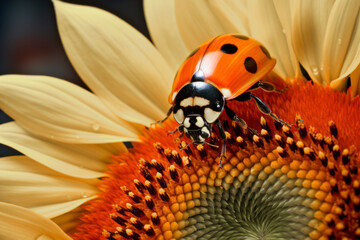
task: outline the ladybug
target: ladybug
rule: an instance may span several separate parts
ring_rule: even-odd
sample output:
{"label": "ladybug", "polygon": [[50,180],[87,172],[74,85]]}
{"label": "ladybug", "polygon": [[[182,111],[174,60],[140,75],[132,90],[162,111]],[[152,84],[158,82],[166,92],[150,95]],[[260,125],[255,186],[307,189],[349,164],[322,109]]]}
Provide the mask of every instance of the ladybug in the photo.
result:
{"label": "ladybug", "polygon": [[218,118],[224,109],[229,118],[237,122],[242,128],[247,129],[254,134],[259,134],[253,129],[249,128],[246,122],[235,114],[235,112],[227,106],[227,102],[232,101],[247,101],[253,99],[256,101],[257,106],[261,112],[270,116],[276,121],[291,126],[275,116],[264,102],[256,96],[252,94],[252,90],[260,88],[266,91],[283,92],[284,90],[278,90],[272,84],[259,81],[275,67],[276,60],[272,58],[266,48],[257,41],[246,36],[225,34],[218,36],[207,41],[194,50],[183,63],[180,67],[175,77],[171,92],[168,101],[172,105],[167,114],[166,118],[157,122],[158,123],[165,121],[172,113],[179,125],[173,133],[177,131],[181,132],[180,139],[184,134],[195,144],[210,144],[204,141],[210,137],[213,124],[217,125],[222,141],[222,148],[220,160],[220,168],[222,159],[225,157],[226,147],[225,141],[226,137],[225,132]]}

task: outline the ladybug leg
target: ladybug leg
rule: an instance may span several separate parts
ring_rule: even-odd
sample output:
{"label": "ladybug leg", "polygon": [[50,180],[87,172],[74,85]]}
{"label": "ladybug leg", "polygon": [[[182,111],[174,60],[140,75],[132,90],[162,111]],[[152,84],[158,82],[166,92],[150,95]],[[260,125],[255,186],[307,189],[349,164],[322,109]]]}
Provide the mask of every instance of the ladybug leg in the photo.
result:
{"label": "ladybug leg", "polygon": [[250,87],[247,91],[250,91],[255,90],[261,87],[259,85],[260,82],[256,82],[255,84]]}
{"label": "ladybug leg", "polygon": [[179,140],[183,137],[184,133],[185,132],[181,132],[179,136],[175,137],[174,142],[176,143],[179,138]]}
{"label": "ladybug leg", "polygon": [[282,89],[278,89],[272,84],[271,83],[258,81],[258,82],[251,86],[248,90],[249,91],[251,91],[260,88],[265,91],[268,92],[273,92],[282,93],[286,91],[289,87],[290,86],[286,86],[286,87]]}
{"label": "ladybug leg", "polygon": [[179,125],[176,129],[172,131],[168,131],[168,134],[172,134],[178,131],[181,133],[184,131],[184,127],[182,123],[181,125]]}
{"label": "ladybug leg", "polygon": [[222,147],[221,152],[219,165],[221,169],[222,167],[222,161],[225,157],[226,159],[226,135],[224,130],[219,120],[216,120],[215,124],[217,125],[219,130],[220,136],[222,140]]}
{"label": "ladybug leg", "polygon": [[249,127],[248,126],[245,120],[244,120],[236,115],[235,112],[226,105],[225,106],[225,111],[229,118],[238,123],[243,129],[247,129],[253,134],[259,135],[259,133],[255,130]]}
{"label": "ladybug leg", "polygon": [[237,97],[231,100],[232,101],[237,100],[235,101],[240,101],[242,102],[251,100],[251,94],[250,92],[247,92],[243,93]]}
{"label": "ladybug leg", "polygon": [[268,92],[273,92],[282,93],[287,90],[289,86],[284,87],[286,88],[280,89],[276,89],[276,87],[272,84],[271,83],[258,81],[259,82],[255,83],[252,87],[250,87],[248,91],[251,91],[260,88],[265,91]]}
{"label": "ladybug leg", "polygon": [[183,137],[184,133],[184,127],[182,124],[180,125],[173,131],[169,131],[169,133],[175,133],[177,131],[181,134],[175,138],[175,142],[179,139],[181,139]]}
{"label": "ladybug leg", "polygon": [[281,89],[276,89],[276,88],[273,84],[266,82],[260,82],[259,80],[258,84],[259,82],[259,87],[265,91],[270,92],[274,92],[281,93],[285,92],[288,89],[289,85],[288,84],[285,88]]}
{"label": "ladybug leg", "polygon": [[155,125],[161,123],[162,123],[166,120],[167,120],[169,116],[170,116],[173,111],[173,105],[168,111],[165,118],[161,120],[159,120],[155,122],[150,124],[151,125]]}
{"label": "ladybug leg", "polygon": [[261,99],[256,96],[252,94],[249,95],[256,101],[256,104],[260,111],[265,114],[270,116],[276,121],[284,125],[284,124],[288,126],[289,127],[291,127],[291,125],[280,119],[273,114],[270,109]]}

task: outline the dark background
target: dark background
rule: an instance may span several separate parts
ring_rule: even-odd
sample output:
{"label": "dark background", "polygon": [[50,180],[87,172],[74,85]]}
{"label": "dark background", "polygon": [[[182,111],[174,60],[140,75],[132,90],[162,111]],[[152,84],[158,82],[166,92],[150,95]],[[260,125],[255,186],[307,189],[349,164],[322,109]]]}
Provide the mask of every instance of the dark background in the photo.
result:
{"label": "dark background", "polygon": [[[55,14],[51,0],[4,0],[0,2],[0,75],[7,74],[18,74],[47,75],[57,77],[69,81],[86,88],[84,84],[80,79],[71,65],[62,46],[57,29]],[[95,6],[106,10],[118,16],[133,26],[149,38],[149,34],[146,27],[142,4],[142,0],[67,0],[66,2]],[[18,152],[10,148],[0,144],[0,157],[18,154]],[[5,114],[0,109],[0,124],[13,120]]]}

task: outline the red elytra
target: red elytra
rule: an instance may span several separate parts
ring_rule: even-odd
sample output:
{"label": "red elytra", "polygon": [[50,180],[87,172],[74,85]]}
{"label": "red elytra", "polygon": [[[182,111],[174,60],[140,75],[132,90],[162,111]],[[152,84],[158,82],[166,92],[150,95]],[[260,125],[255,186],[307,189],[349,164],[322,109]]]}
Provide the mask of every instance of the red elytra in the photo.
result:
{"label": "red elytra", "polygon": [[[193,51],[180,67],[175,77],[169,99],[169,103],[172,105],[176,95],[182,87],[190,82],[193,75],[197,70],[202,70],[205,76],[205,81],[218,88],[224,95],[226,99],[233,99],[246,91],[254,84],[270,72],[276,64],[276,60],[272,58],[264,46],[257,41],[246,36],[225,34],[218,36],[207,41],[202,44],[194,51]],[[255,73],[246,70],[245,61],[248,57],[253,58],[257,66]],[[235,48],[230,47],[236,46],[236,51],[232,52]],[[226,48],[221,50],[223,46],[229,46]]]}

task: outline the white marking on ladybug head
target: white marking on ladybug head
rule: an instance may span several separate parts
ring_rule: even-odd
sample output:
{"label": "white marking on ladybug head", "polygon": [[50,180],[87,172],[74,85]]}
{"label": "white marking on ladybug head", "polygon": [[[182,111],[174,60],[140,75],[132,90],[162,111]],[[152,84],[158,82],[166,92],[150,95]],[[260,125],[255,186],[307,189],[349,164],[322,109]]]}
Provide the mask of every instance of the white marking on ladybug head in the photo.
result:
{"label": "white marking on ladybug head", "polygon": [[192,106],[193,104],[193,99],[194,101],[193,97],[189,97],[185,99],[184,99],[180,102],[180,106],[185,107]]}
{"label": "white marking on ladybug head", "polygon": [[208,136],[204,138],[206,138],[210,137],[210,132],[208,128],[204,126],[201,130],[201,131],[206,133],[207,135]]}
{"label": "white marking on ladybug head", "polygon": [[207,99],[200,97],[194,97],[194,106],[197,106],[201,107],[206,106],[210,104],[210,101]]}
{"label": "white marking on ladybug head", "polygon": [[210,133],[207,127],[204,127],[200,130],[207,133],[210,135]]}
{"label": "white marking on ladybug head", "polygon": [[184,121],[184,127],[186,128],[190,128],[191,124],[190,123],[190,118],[188,117],[186,117]]}
{"label": "white marking on ladybug head", "polygon": [[212,123],[220,116],[221,112],[219,112],[215,111],[208,107],[204,109],[204,116],[205,120],[209,123]]}
{"label": "white marking on ladybug head", "polygon": [[221,92],[224,96],[226,98],[230,97],[232,94],[230,90],[226,88],[223,88],[220,90]]}
{"label": "white marking on ladybug head", "polygon": [[199,142],[203,143],[205,140],[202,136],[198,136],[198,138]]}
{"label": "white marking on ladybug head", "polygon": [[175,114],[174,112],[174,117],[176,121],[180,124],[184,121],[184,113],[182,109],[178,109],[178,110]]}
{"label": "white marking on ladybug head", "polygon": [[205,122],[204,124],[204,121],[202,117],[196,117],[196,120],[195,125],[200,128],[204,126]]}

